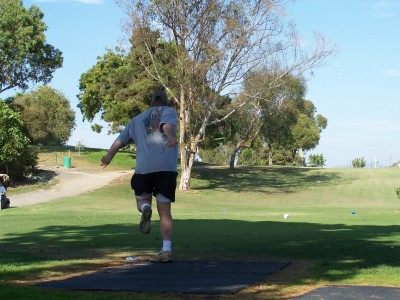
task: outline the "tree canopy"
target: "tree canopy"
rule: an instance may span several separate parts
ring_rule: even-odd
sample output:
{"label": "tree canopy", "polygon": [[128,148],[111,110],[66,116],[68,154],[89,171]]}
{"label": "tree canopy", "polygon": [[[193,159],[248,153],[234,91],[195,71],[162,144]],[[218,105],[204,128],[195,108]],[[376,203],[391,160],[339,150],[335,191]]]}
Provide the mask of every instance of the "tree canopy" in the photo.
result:
{"label": "tree canopy", "polygon": [[17,177],[22,176],[26,167],[29,167],[35,164],[36,157],[30,145],[30,141],[26,134],[21,115],[17,112],[13,111],[4,101],[0,100],[0,173],[6,173]]}
{"label": "tree canopy", "polygon": [[23,120],[33,144],[52,145],[62,145],[69,139],[75,126],[75,112],[71,109],[69,100],[60,92],[48,86],[41,86],[36,90],[21,94],[17,94],[14,98],[13,102],[19,109]]}
{"label": "tree canopy", "polygon": [[312,154],[309,156],[309,160],[308,165],[314,167],[322,167],[324,166],[326,161],[323,156],[323,154]]}
{"label": "tree canopy", "polygon": [[[79,103],[78,105],[85,120],[92,121],[97,114],[105,121],[111,123],[111,133],[119,132],[123,126],[127,124],[133,116],[143,111],[149,107],[152,91],[161,87],[159,83],[149,78],[140,64],[135,61],[135,54],[133,50],[129,55],[117,48],[113,51],[109,49],[102,57],[98,57],[96,64],[86,72],[81,75],[79,82],[80,93],[78,95]],[[100,125],[95,124],[92,128],[97,132],[102,131]]]}
{"label": "tree canopy", "polygon": [[316,114],[316,109],[313,103],[309,100],[304,100],[301,107],[299,107],[297,116],[296,123],[291,129],[292,140],[290,145],[291,145],[293,157],[294,157],[298,151],[304,161],[304,156],[303,151],[314,149],[319,143],[321,131],[327,127],[328,120],[320,114]]}
{"label": "tree canopy", "polygon": [[0,0],[0,93],[13,88],[18,88],[23,90],[27,89],[30,82],[35,83],[47,83],[52,79],[52,75],[55,70],[63,65],[62,52],[46,42],[46,38],[44,33],[47,29],[46,25],[43,21],[43,14],[38,7],[33,6],[28,9],[25,9],[21,0]]}

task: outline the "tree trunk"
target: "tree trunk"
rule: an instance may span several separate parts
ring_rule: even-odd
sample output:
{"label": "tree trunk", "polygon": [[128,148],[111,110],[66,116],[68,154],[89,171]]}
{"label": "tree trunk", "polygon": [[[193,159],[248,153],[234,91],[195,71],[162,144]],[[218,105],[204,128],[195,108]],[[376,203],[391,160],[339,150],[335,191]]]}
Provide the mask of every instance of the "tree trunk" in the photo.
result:
{"label": "tree trunk", "polygon": [[186,167],[181,169],[181,175],[179,187],[179,190],[188,190],[190,189],[190,185],[191,169],[190,169]]}
{"label": "tree trunk", "polygon": [[295,160],[297,152],[297,148],[294,148],[292,151],[292,164],[295,165]]}
{"label": "tree trunk", "polygon": [[190,119],[189,113],[185,108],[185,96],[184,91],[181,85],[180,97],[179,101],[180,105],[179,124],[179,137],[180,141],[179,142],[180,153],[181,163],[180,161],[181,167],[181,175],[179,187],[179,190],[185,190],[190,189],[190,183],[191,169],[188,169],[189,163],[189,158],[187,149],[186,140],[188,139],[187,134],[187,129],[186,127],[188,123],[189,117]]}
{"label": "tree trunk", "polygon": [[234,170],[236,156],[238,152],[241,148],[240,145],[236,147],[233,151],[231,155],[230,164],[230,170]]}
{"label": "tree trunk", "polygon": [[304,153],[303,148],[299,148],[299,154],[301,158],[302,162],[303,167],[305,164],[305,157]]}
{"label": "tree trunk", "polygon": [[268,165],[271,166],[273,165],[272,154],[273,156],[272,151],[272,147],[269,146],[268,149]]}
{"label": "tree trunk", "polygon": [[[204,135],[205,127],[207,123],[207,119],[204,120],[203,124],[198,133],[196,137],[191,134],[188,129],[191,122],[191,114],[190,110],[184,108],[188,105],[186,102],[184,89],[185,88],[181,87],[180,96],[180,116],[179,120],[180,126],[180,142],[181,172],[181,176],[179,185],[178,190],[189,190],[190,188],[191,172],[199,142]],[[188,98],[190,99],[192,95],[190,90]]]}
{"label": "tree trunk", "polygon": [[186,148],[185,151],[181,152],[181,159],[182,161],[182,156],[185,156],[185,164],[181,163],[181,175],[179,187],[179,190],[189,190],[190,188],[191,171],[195,157],[195,151],[192,150],[194,149]]}

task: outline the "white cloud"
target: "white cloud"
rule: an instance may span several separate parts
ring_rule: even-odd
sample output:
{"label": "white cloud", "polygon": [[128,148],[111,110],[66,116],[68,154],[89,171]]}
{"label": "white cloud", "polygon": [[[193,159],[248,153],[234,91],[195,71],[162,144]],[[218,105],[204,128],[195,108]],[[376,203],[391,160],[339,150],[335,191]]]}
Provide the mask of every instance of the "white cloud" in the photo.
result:
{"label": "white cloud", "polygon": [[351,129],[355,131],[357,130],[361,130],[367,134],[369,134],[373,132],[383,132],[390,133],[394,132],[398,133],[399,131],[400,125],[400,121],[388,120],[370,120],[368,121],[347,121],[339,122],[335,125],[337,125],[343,128]]}
{"label": "white cloud", "polygon": [[379,8],[386,8],[390,6],[388,2],[386,1],[377,1],[375,4],[376,7]]}
{"label": "white cloud", "polygon": [[378,0],[380,1],[376,1],[373,5],[373,8],[375,12],[375,15],[380,18],[390,18],[395,16],[396,9],[400,9],[400,4],[396,1],[388,1]]}
{"label": "white cloud", "polygon": [[85,4],[96,4],[96,5],[104,3],[103,2],[103,0],[74,0],[75,2],[79,2]]}
{"label": "white cloud", "polygon": [[376,16],[380,18],[390,18],[394,16],[393,13],[383,10],[380,10],[376,11]]}
{"label": "white cloud", "polygon": [[396,77],[400,76],[400,69],[386,69],[384,70],[383,71],[384,75],[387,76]]}
{"label": "white cloud", "polygon": [[84,4],[96,5],[100,5],[103,4],[103,0],[34,0],[34,2],[62,2],[66,3],[71,2],[76,2]]}

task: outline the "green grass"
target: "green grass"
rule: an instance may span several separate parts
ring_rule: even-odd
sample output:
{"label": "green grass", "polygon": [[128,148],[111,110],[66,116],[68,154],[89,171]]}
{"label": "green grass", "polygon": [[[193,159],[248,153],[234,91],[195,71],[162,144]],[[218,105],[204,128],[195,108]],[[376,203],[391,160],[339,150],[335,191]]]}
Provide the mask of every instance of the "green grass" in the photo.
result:
{"label": "green grass", "polygon": [[[71,157],[71,168],[99,166],[101,158],[107,153],[108,150],[91,148],[85,148],[80,151],[76,150],[74,147],[66,146],[60,146],[56,147],[50,146],[40,147],[40,152],[39,156],[38,167],[48,167],[63,166],[65,156],[66,157]],[[133,169],[135,166],[135,154],[130,152],[120,150],[111,163],[107,168],[122,169]]]}
{"label": "green grass", "polygon": [[[400,169],[334,169],[241,167],[232,172],[222,167],[202,168],[193,169],[192,190],[188,192],[178,192],[173,208],[175,224],[173,250],[177,260],[289,261],[292,265],[259,285],[227,298],[288,298],[310,288],[327,284],[351,284],[400,286],[400,200],[395,197],[395,189],[400,186],[399,179]],[[128,181],[115,185],[78,196],[26,207],[1,211],[0,222],[0,298],[55,299],[82,298],[86,299],[129,298],[179,298],[180,295],[166,294],[104,293],[86,292],[74,293],[41,289],[32,285],[42,280],[67,277],[113,265],[123,265],[127,256],[145,257],[157,251],[161,244],[158,225],[159,220],[155,214],[151,235],[141,236],[137,226],[139,219]],[[101,157],[100,151],[89,156],[96,156]],[[283,218],[284,213],[290,214],[288,219]]]}

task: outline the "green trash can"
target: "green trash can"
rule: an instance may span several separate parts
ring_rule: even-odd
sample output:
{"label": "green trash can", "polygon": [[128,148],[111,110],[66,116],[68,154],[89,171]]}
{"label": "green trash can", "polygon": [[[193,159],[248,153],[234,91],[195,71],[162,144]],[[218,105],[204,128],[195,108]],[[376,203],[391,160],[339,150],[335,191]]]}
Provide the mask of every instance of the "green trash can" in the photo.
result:
{"label": "green trash can", "polygon": [[64,161],[63,166],[66,168],[71,168],[71,157],[64,157]]}

